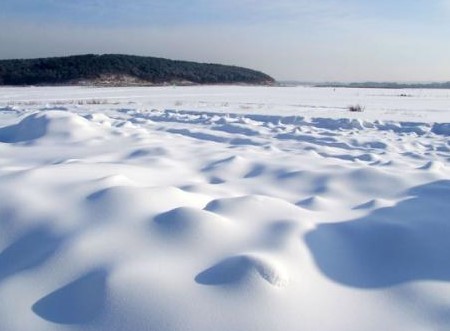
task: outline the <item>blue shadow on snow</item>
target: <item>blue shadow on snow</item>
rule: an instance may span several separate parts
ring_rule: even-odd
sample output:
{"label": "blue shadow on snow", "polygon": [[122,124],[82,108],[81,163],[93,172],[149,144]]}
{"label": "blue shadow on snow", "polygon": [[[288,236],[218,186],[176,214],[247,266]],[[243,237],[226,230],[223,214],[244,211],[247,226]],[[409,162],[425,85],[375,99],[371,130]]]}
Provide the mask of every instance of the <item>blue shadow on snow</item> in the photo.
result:
{"label": "blue shadow on snow", "polygon": [[38,301],[32,306],[32,310],[39,316],[48,321],[59,324],[85,324],[90,322],[99,316],[105,307],[107,294],[106,283],[108,273],[106,269],[100,268],[91,271],[72,282],[54,291]]}
{"label": "blue shadow on snow", "polygon": [[306,234],[305,240],[319,268],[326,276],[335,281],[352,287],[363,288],[382,288],[406,282],[420,280],[429,280],[450,281],[450,180],[443,180],[413,188],[407,191],[407,195],[412,197],[391,207],[381,208],[362,218],[342,223],[326,224],[319,225],[316,229]]}

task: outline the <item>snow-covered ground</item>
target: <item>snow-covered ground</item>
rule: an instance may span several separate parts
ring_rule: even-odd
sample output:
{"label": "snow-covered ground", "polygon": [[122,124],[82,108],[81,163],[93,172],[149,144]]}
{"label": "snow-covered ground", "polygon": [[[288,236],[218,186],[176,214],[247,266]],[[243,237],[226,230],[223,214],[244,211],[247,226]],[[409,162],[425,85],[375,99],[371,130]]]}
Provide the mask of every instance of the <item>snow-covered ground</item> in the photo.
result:
{"label": "snow-covered ground", "polygon": [[[185,331],[275,330],[292,331],[450,330],[450,90],[404,90],[249,87],[214,86],[210,87],[101,88],[62,87],[0,88],[0,331],[106,330],[111,331]],[[366,108],[363,113],[350,113],[346,106],[360,104]]]}

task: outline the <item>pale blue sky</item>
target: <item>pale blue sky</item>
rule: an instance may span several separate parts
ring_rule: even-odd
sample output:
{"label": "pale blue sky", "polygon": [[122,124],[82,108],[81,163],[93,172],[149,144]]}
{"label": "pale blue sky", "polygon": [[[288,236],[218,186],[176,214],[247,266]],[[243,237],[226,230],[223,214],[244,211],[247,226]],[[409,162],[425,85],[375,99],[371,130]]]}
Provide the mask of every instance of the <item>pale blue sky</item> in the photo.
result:
{"label": "pale blue sky", "polygon": [[450,80],[450,0],[288,0],[227,0],[127,0],[0,0],[0,58],[35,57],[90,53],[118,53],[157,56],[179,59],[240,65],[264,71],[280,80],[291,79],[321,81],[327,80],[342,81],[390,80],[413,81]]}

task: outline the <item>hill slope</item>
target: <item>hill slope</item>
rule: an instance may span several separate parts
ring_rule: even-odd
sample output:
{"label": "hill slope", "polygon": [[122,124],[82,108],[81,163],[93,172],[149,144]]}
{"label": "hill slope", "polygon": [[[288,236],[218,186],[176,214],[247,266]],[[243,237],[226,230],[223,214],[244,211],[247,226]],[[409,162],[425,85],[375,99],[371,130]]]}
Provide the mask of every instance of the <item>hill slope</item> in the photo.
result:
{"label": "hill slope", "polygon": [[62,57],[31,59],[7,60],[0,60],[0,85],[70,84],[78,84],[83,83],[105,85],[142,85],[172,83],[185,83],[204,84],[227,83],[270,84],[274,82],[273,78],[261,72],[241,67],[170,60],[161,58],[111,54],[101,55],[85,55]]}

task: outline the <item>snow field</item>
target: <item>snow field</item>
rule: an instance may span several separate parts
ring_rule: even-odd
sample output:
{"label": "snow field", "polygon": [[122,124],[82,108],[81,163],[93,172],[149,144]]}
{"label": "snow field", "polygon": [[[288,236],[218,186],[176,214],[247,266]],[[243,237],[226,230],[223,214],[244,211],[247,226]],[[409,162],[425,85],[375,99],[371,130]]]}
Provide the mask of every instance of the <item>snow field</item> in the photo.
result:
{"label": "snow field", "polygon": [[[450,265],[448,260],[450,228],[450,134],[447,110],[450,106],[446,91],[412,92],[411,98],[398,98],[395,91],[375,90],[290,89],[237,87],[167,88],[148,89],[14,88],[1,90],[0,129],[0,330],[8,330],[285,330],[447,330],[450,326]],[[354,92],[368,106],[363,114],[349,114],[343,105],[350,103]],[[317,108],[288,106],[314,102]],[[390,107],[393,99],[399,99],[400,111]],[[95,98],[106,102],[78,102]]]}

